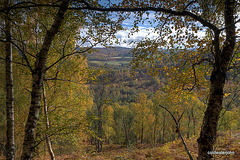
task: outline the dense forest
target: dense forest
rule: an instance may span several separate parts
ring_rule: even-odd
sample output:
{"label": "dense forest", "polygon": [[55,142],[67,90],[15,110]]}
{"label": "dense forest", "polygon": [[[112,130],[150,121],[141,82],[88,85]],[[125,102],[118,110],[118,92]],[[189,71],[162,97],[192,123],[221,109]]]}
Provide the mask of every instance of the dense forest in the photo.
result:
{"label": "dense forest", "polygon": [[[214,1],[205,0],[193,1],[186,0],[178,1],[133,0],[127,1],[84,0],[80,1],[70,0],[1,0],[0,5],[0,69],[0,159],[12,160],[17,159],[27,160],[32,159],[181,159],[209,160],[213,158],[236,159],[240,156],[240,77],[239,64],[240,60],[239,27],[240,20],[239,13],[239,4],[236,0]],[[153,37],[147,34],[142,40],[131,38],[140,33],[145,23],[159,36]],[[120,41],[118,34],[127,30],[129,40]],[[126,21],[131,21],[131,27],[126,25]],[[128,43],[128,48],[124,47]]]}

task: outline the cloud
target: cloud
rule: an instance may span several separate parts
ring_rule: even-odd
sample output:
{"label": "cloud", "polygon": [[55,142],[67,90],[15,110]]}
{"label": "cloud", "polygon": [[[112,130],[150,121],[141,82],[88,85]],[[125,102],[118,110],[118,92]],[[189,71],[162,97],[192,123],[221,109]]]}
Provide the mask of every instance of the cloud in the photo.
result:
{"label": "cloud", "polygon": [[[116,31],[115,37],[118,39],[119,43],[120,44],[115,43],[114,40],[112,40],[113,46],[130,47],[134,47],[129,44],[129,43],[133,41],[134,42],[139,42],[145,38],[148,38],[152,40],[157,38],[160,36],[159,33],[153,32],[155,31],[155,27],[161,22],[151,23],[150,24],[150,20],[152,22],[156,19],[155,14],[154,12],[148,12],[148,14],[146,13],[145,12],[142,16],[143,23],[139,22],[138,27],[139,31],[132,34],[131,35],[131,30],[133,27],[134,20],[136,20],[135,13],[130,13],[128,19],[124,20],[123,25],[123,26],[125,29],[126,30],[121,30],[117,32]],[[188,31],[189,33],[193,33],[194,35],[198,35],[199,38],[203,38],[205,35],[205,28],[203,28],[203,30],[196,33],[193,31]],[[118,12],[113,12],[112,15],[112,20],[116,20],[120,13]],[[173,28],[172,33],[173,35],[177,33],[176,32]],[[184,31],[187,29],[183,27],[181,30]],[[97,45],[97,47],[102,47],[101,45]],[[126,15],[126,13],[123,13],[122,16]],[[181,34],[183,35],[186,33],[184,32]],[[173,25],[172,23],[171,26]]]}
{"label": "cloud", "polygon": [[148,28],[139,26],[139,31],[135,33],[131,34],[130,35],[130,30],[118,31],[115,35],[117,39],[118,37],[118,39],[120,43],[120,45],[118,44],[114,44],[114,46],[130,47],[132,46],[129,46],[129,43],[133,41],[134,42],[139,42],[145,38],[147,37],[151,39],[156,39],[154,38],[158,37],[158,34],[153,32],[153,28]]}

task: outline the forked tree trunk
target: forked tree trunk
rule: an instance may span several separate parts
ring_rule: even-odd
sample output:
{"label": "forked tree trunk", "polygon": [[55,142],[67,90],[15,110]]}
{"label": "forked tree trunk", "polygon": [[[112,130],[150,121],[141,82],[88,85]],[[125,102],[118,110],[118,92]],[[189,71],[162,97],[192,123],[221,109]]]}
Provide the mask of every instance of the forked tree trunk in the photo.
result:
{"label": "forked tree trunk", "polygon": [[[7,136],[6,151],[7,152],[6,159],[9,160],[14,160],[15,158],[15,149],[14,130],[14,102],[13,83],[12,63],[12,53],[11,34],[11,25],[10,20],[11,22],[10,16],[9,9],[6,13],[5,22],[5,27],[6,41],[5,45],[6,57],[6,61],[5,65],[6,69],[6,108],[7,118],[6,116],[7,123],[7,127],[6,138]],[[5,4],[6,8],[8,6],[10,2],[9,0],[5,0]]]}
{"label": "forked tree trunk", "polygon": [[219,36],[220,32],[218,33],[215,32],[214,46],[215,48],[215,61],[214,68],[211,74],[210,82],[210,90],[208,104],[204,117],[201,131],[200,136],[198,139],[198,160],[210,160],[212,157],[212,155],[207,153],[213,150],[213,147],[216,141],[216,135],[218,122],[220,113],[222,109],[223,95],[223,90],[225,83],[227,70],[232,58],[235,44],[235,33],[234,14],[235,0],[225,0],[225,8],[224,12],[226,32],[226,39],[222,50],[220,52],[219,43]]}
{"label": "forked tree trunk", "polygon": [[49,30],[48,30],[46,35],[41,49],[37,56],[35,64],[35,67],[32,73],[32,82],[31,101],[31,105],[29,111],[28,118],[25,127],[25,134],[23,146],[23,150],[21,158],[23,160],[28,160],[33,158],[33,156],[34,150],[36,146],[35,139],[35,131],[37,122],[39,117],[39,113],[41,105],[41,99],[43,79],[45,72],[47,58],[49,49],[52,42],[55,36],[58,32],[61,25],[63,21],[65,12],[67,11],[68,3],[69,5],[69,0],[63,0],[61,4],[58,11],[53,24]]}

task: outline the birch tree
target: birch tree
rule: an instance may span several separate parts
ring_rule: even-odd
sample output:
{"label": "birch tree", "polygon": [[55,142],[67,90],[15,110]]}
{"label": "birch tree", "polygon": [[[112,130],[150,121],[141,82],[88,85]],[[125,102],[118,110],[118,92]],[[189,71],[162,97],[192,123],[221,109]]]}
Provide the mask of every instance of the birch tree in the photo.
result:
{"label": "birch tree", "polygon": [[[7,160],[14,160],[15,158],[15,148],[14,129],[14,102],[13,83],[13,75],[12,70],[13,72],[12,65],[12,56],[11,31],[11,19],[10,14],[11,16],[10,10],[7,10],[5,13],[5,38],[6,36],[5,43],[5,48],[6,56],[5,61],[6,68],[5,66],[6,72],[6,107],[7,119],[7,130],[6,134],[7,140],[6,148],[7,154]],[[6,7],[11,4],[9,0],[5,0],[5,7]]]}

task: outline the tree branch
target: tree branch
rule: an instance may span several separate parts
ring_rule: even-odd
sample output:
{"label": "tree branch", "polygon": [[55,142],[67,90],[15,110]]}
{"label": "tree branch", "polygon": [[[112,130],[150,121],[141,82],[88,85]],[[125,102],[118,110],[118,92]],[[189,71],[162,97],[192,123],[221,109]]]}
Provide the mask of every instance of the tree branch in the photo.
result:
{"label": "tree branch", "polygon": [[73,52],[69,54],[65,55],[64,55],[61,57],[56,61],[52,64],[50,66],[46,67],[45,71],[49,70],[51,68],[57,64],[59,62],[67,57],[77,54],[81,54],[86,52],[90,50],[98,44],[103,42],[107,40],[113,33],[110,33],[106,38],[100,41],[95,43],[96,44],[93,44],[89,47],[82,51],[76,51],[76,50]]}
{"label": "tree branch", "polygon": [[236,22],[232,24],[224,27],[225,28],[221,28],[220,31],[222,31],[229,28],[234,26],[238,23],[240,22],[240,18],[236,21],[234,21]]}
{"label": "tree branch", "polygon": [[198,1],[195,0],[194,1],[190,1],[184,8],[183,11],[184,11],[191,5],[196,2]]}
{"label": "tree branch", "polygon": [[76,51],[66,55],[64,55],[61,57],[56,61],[44,70],[46,71],[49,70],[51,68],[57,64],[57,63],[66,58],[75,54],[80,53],[78,54],[84,53],[88,51],[94,47],[92,46],[82,51]]}
{"label": "tree branch", "polygon": [[180,130],[180,126],[179,122],[184,112],[182,114],[179,119],[178,121],[173,114],[165,107],[161,105],[159,105],[160,107],[164,109],[170,114],[176,125],[178,135],[179,135],[184,145],[186,151],[188,155],[190,160],[193,160],[193,158],[190,152],[184,139],[182,135]]}
{"label": "tree branch", "polygon": [[116,8],[118,7],[107,8],[89,7],[70,7],[69,10],[88,10],[104,12],[134,12],[145,11],[149,11],[160,12],[170,14],[177,16],[188,16],[199,22],[204,26],[206,26],[213,30],[215,32],[219,31],[219,30],[215,25],[211,23],[199,16],[189,11],[184,10],[182,11],[175,11],[171,9],[161,8],[151,7],[133,8]]}
{"label": "tree branch", "polygon": [[30,62],[29,62],[27,57],[23,50],[16,44],[12,41],[2,40],[0,38],[0,42],[9,42],[13,44],[21,53],[23,57],[23,58],[26,62],[28,64],[25,64],[17,62],[13,62],[13,63],[20,64],[29,68],[31,72],[32,70],[33,72],[32,66],[31,68]]}
{"label": "tree branch", "polygon": [[3,12],[8,11],[6,10],[19,9],[29,8],[40,7],[59,7],[62,5],[48,4],[39,4],[31,2],[20,2],[12,6],[6,7],[0,9],[0,13]]}
{"label": "tree branch", "polygon": [[[162,8],[152,7],[133,8],[123,8],[113,7],[107,8],[93,7],[89,5],[85,0],[79,1],[87,6],[85,7],[70,7],[67,9],[72,10],[87,10],[103,12],[130,12],[149,11],[160,12],[170,14],[172,14],[176,16],[188,16],[199,22],[204,26],[206,26],[213,30],[214,32],[218,32],[220,30],[215,25],[202,18],[202,17],[195,14],[189,11],[184,10],[182,11],[175,11],[171,9]],[[12,6],[0,9],[0,12],[4,12],[5,10],[16,9],[24,8],[43,7],[60,7],[60,5],[50,4],[39,4],[31,2],[22,2]],[[195,1],[191,1],[185,8],[186,8],[194,2]],[[31,5],[22,6],[22,4],[29,4]]]}
{"label": "tree branch", "polygon": [[185,90],[189,90],[187,91],[191,92],[197,84],[197,79],[195,67],[196,65],[200,65],[202,63],[207,61],[208,62],[212,65],[213,65],[213,63],[210,58],[204,58],[200,60],[193,64],[192,63],[192,68],[194,76],[194,82],[193,86],[189,89],[190,88],[183,89]]}

